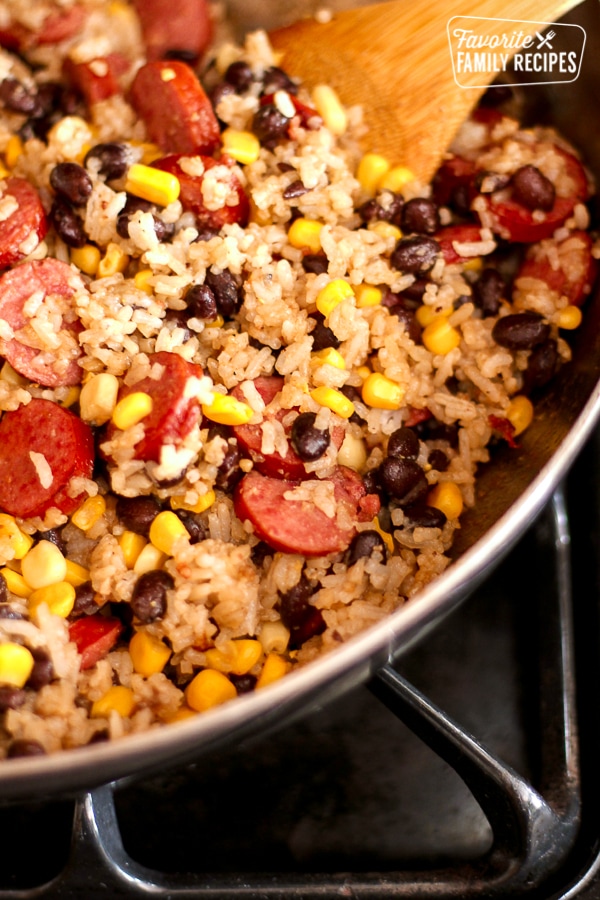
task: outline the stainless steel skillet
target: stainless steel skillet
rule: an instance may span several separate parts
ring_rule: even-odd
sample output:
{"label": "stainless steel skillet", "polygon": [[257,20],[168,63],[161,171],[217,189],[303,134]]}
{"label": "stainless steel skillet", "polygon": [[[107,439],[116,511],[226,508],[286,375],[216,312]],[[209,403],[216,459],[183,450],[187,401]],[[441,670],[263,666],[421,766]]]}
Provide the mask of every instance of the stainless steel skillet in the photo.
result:
{"label": "stainless steel skillet", "polygon": [[[17,759],[0,765],[0,798],[12,799],[70,793],[121,778],[142,776],[162,768],[198,758],[225,743],[238,740],[251,733],[278,726],[307,711],[312,705],[328,703],[356,684],[367,680],[390,659],[400,655],[413,642],[424,639],[493,569],[537,515],[591,433],[600,415],[600,292],[597,288],[587,305],[584,324],[573,337],[573,358],[540,400],[535,421],[523,437],[519,449],[499,448],[493,462],[480,472],[477,506],[467,517],[455,547],[453,565],[415,600],[332,654],[291,675],[266,690],[240,698],[208,714],[109,744],[100,744],[47,757]],[[600,184],[600,21],[600,6],[596,0],[587,0],[564,20],[583,26],[587,39],[580,76],[570,84],[528,86],[522,91],[530,119],[553,124],[582,151],[586,164]]]}

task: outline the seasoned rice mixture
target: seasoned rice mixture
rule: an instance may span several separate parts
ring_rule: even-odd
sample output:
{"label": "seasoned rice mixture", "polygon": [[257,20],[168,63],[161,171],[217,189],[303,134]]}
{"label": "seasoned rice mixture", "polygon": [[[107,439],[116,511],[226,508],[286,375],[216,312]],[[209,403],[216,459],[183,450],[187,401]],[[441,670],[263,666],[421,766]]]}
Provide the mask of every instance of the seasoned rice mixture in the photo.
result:
{"label": "seasoned rice mixture", "polygon": [[145,730],[198,713],[268,684],[340,645],[409,601],[444,569],[462,511],[474,505],[476,470],[499,440],[514,445],[535,414],[535,397],[569,356],[568,332],[578,327],[597,264],[586,204],[593,188],[576,151],[547,128],[525,128],[498,107],[482,105],[464,126],[431,185],[421,185],[400,161],[365,154],[360,109],[342,109],[335,95],[319,88],[311,94],[279,68],[263,32],[252,33],[242,48],[226,42],[207,52],[213,22],[200,0],[181,28],[170,3],[168,28],[158,3],[88,0],[0,2],[0,469],[0,755],[11,757],[56,751]]}

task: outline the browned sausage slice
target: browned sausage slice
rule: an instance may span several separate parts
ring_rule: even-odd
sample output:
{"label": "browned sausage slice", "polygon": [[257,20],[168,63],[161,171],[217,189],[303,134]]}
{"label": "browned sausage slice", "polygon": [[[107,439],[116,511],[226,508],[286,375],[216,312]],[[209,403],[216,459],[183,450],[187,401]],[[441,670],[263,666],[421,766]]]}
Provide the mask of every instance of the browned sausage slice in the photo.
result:
{"label": "browned sausage slice", "polygon": [[[75,293],[87,290],[79,274],[67,264],[52,258],[22,264],[4,273],[0,278],[0,354],[5,357],[15,370],[24,376],[45,386],[52,387],[79,384],[83,373],[77,361],[81,352],[76,338],[80,324],[72,303]],[[39,323],[39,327],[56,321],[59,316],[61,323],[60,328],[52,327],[49,334],[50,343],[46,348],[32,321]],[[8,327],[2,337],[3,319]]]}
{"label": "browned sausage slice", "polygon": [[14,411],[6,412],[0,421],[0,508],[12,515],[23,518],[43,515],[48,508],[55,506],[68,516],[81,503],[82,497],[70,497],[68,491],[69,480],[75,476],[91,478],[94,462],[94,443],[91,429],[75,414],[51,401],[34,397],[30,403]]}
{"label": "browned sausage slice", "polygon": [[181,59],[188,58],[192,61],[200,57],[209,44],[212,34],[212,24],[210,19],[206,0],[170,0],[169,4],[161,0],[134,0],[134,6],[140,20],[147,58],[153,60],[181,54]]}
{"label": "browned sausage slice", "polygon": [[157,60],[144,65],[138,70],[131,87],[130,99],[134,108],[145,124],[150,139],[166,153],[199,154],[211,155],[220,144],[220,129],[210,101],[192,69],[186,64],[176,60],[170,61]]}
{"label": "browned sausage slice", "polygon": [[11,176],[6,183],[6,189],[0,199],[0,210],[4,211],[0,219],[0,269],[4,269],[23,259],[36,248],[47,232],[48,227],[46,215],[40,198],[34,186],[24,179]]}
{"label": "browned sausage slice", "polygon": [[529,248],[525,259],[519,270],[516,280],[523,278],[534,278],[542,281],[552,290],[567,297],[570,303],[577,306],[582,304],[592,289],[597,271],[597,262],[592,255],[592,240],[589,234],[583,231],[574,231],[567,238],[560,241],[549,239],[536,244]]}
{"label": "browned sausage slice", "polygon": [[[344,551],[354,536],[358,512],[356,495],[349,490],[343,474],[337,473],[331,480],[336,507],[335,515],[331,516],[320,506],[310,498],[311,486],[317,491],[327,486],[327,482],[320,482],[316,479],[301,482],[269,477],[253,471],[244,476],[238,486],[234,498],[234,506],[237,516],[243,521],[250,521],[257,536],[276,550],[313,557]],[[362,495],[366,495],[363,486]]]}
{"label": "browned sausage slice", "polygon": [[[247,226],[250,210],[250,202],[241,181],[233,167],[233,160],[227,157],[218,160],[198,154],[194,158],[202,161],[204,171],[202,175],[190,175],[181,168],[181,160],[185,158],[180,154],[173,154],[152,162],[153,167],[169,172],[177,176],[180,184],[180,201],[184,209],[193,212],[199,224],[210,229],[218,231],[226,224],[237,223],[243,227]],[[219,176],[218,181],[220,186],[227,189],[227,198],[223,205],[216,209],[210,209],[206,204],[203,187],[206,174],[218,166]]]}

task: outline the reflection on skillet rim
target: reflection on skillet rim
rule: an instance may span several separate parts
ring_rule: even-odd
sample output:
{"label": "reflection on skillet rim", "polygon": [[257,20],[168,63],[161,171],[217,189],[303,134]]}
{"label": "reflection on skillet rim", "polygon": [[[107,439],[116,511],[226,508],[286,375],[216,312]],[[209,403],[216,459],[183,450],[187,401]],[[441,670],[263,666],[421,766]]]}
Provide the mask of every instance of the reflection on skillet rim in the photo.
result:
{"label": "reflection on skillet rim", "polygon": [[[109,744],[98,744],[42,758],[17,759],[0,768],[0,797],[11,798],[70,792],[119,778],[142,776],[169,765],[190,761],[228,741],[283,724],[316,704],[323,705],[354,685],[369,678],[391,656],[396,656],[435,626],[488,575],[539,512],[594,427],[600,413],[600,293],[597,287],[586,308],[585,325],[573,339],[573,361],[564,367],[538,404],[535,422],[523,437],[519,451],[500,447],[491,464],[479,472],[478,505],[466,518],[454,549],[457,559],[449,569],[410,603],[336,651],[287,676],[267,690],[239,697],[235,702],[216,709],[209,714]],[[595,178],[600,181],[600,134],[589,133],[590,120],[585,111],[594,104],[600,79],[594,77],[600,53],[593,43],[600,43],[600,9],[589,1],[567,19],[584,25],[589,38],[580,78],[575,84],[526,89],[525,100],[537,122],[541,113],[580,149]]]}

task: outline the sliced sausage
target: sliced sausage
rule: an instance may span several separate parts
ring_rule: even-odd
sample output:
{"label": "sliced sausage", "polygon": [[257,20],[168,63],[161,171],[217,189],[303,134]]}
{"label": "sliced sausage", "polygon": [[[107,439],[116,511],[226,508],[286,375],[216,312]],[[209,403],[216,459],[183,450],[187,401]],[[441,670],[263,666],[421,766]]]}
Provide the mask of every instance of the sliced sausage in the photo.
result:
{"label": "sliced sausage", "polygon": [[9,514],[22,518],[41,516],[52,506],[67,515],[74,511],[81,502],[82,497],[70,497],[68,493],[69,480],[75,476],[91,478],[94,462],[94,443],[91,429],[75,414],[49,400],[34,397],[29,404],[4,414],[0,422],[0,507]]}
{"label": "sliced sausage", "polygon": [[121,93],[120,76],[127,71],[129,64],[125,57],[118,54],[112,54],[105,57],[99,57],[83,63],[78,63],[67,57],[63,64],[63,73],[65,77],[79,92],[83,97],[88,107]]}
{"label": "sliced sausage", "polygon": [[[319,556],[342,551],[348,547],[356,531],[355,524],[359,516],[357,495],[353,471],[351,482],[346,480],[346,471],[341,473],[340,468],[332,479],[337,509],[337,515],[331,518],[311,500],[294,498],[286,494],[310,482],[291,481],[265,476],[254,470],[244,476],[237,488],[234,497],[234,506],[237,516],[243,521],[250,521],[257,536],[275,550],[300,554],[310,557]],[[363,486],[362,497],[367,496]]]}
{"label": "sliced sausage", "polygon": [[[187,396],[186,389],[189,379],[193,377],[200,378],[203,374],[200,366],[186,361],[178,354],[165,351],[161,351],[149,356],[150,364],[160,366],[157,370],[158,377],[147,376],[134,384],[123,387],[119,393],[119,400],[134,392],[143,392],[149,394],[153,401],[153,409],[144,420],[144,437],[135,445],[135,458],[159,463],[162,446],[168,444],[179,445],[200,420],[201,412],[197,398]],[[108,440],[113,436],[116,428],[110,423],[107,430]]]}
{"label": "sliced sausage", "polygon": [[98,613],[77,619],[69,625],[69,638],[76,646],[81,657],[79,669],[84,670],[92,667],[101,659],[105,657],[115,644],[123,629],[121,621],[115,617],[110,617]]}
{"label": "sliced sausage", "polygon": [[[287,453],[283,456],[276,450],[268,454],[262,453],[262,424],[246,424],[233,427],[233,431],[240,446],[253,461],[256,469],[265,475],[292,480],[302,480],[310,477],[306,471],[304,463],[289,444]],[[279,376],[262,376],[254,380],[254,385],[267,406],[271,403],[284,386],[284,379]],[[332,430],[331,438],[339,449],[346,434],[342,428],[337,427]],[[272,417],[280,422],[289,415],[290,409],[281,409]],[[245,400],[244,395],[238,387],[231,391],[238,400]],[[284,428],[288,441],[291,431],[291,423]]]}
{"label": "sliced sausage", "polygon": [[130,98],[132,105],[145,124],[150,139],[166,153],[199,154],[211,155],[220,144],[220,128],[211,103],[193,70],[186,64],[178,60],[168,61],[158,60],[144,64],[138,71],[131,86]]}
{"label": "sliced sausage", "polygon": [[[480,195],[491,219],[493,231],[505,239],[516,242],[532,242],[551,237],[554,232],[572,213],[576,204],[585,201],[588,196],[588,183],[584,168],[576,157],[554,144],[552,151],[562,158],[563,172],[559,181],[556,185],[556,196],[552,208],[548,211],[532,210],[512,197],[509,188],[496,193]],[[547,152],[547,146],[539,146],[537,150],[534,144],[534,156]]]}
{"label": "sliced sausage", "polygon": [[212,34],[212,25],[206,0],[172,0],[167,4],[162,0],[134,0],[134,6],[139,18],[148,61],[177,56],[193,61],[199,58],[208,47]]}
{"label": "sliced sausage", "polygon": [[87,16],[85,8],[79,4],[75,4],[69,8],[63,9],[58,6],[47,15],[37,30],[32,30],[17,21],[10,21],[0,29],[0,45],[9,50],[23,52],[31,49],[39,45],[48,45],[55,44],[72,37],[82,30]]}
{"label": "sliced sausage", "polygon": [[464,262],[473,257],[472,254],[461,255],[459,251],[462,244],[478,243],[482,241],[480,225],[468,225],[453,225],[442,228],[433,236],[440,246],[446,264],[451,264]]}
{"label": "sliced sausage", "polygon": [[[173,154],[152,162],[152,166],[177,176],[180,184],[180,198],[183,208],[195,214],[199,224],[211,230],[218,231],[226,224],[236,223],[243,227],[247,226],[250,210],[250,203],[241,181],[233,167],[233,161],[226,157],[220,159],[199,155],[194,156],[194,165],[198,165],[198,160],[202,161],[205,173],[198,175],[191,175],[182,168],[181,161],[186,158],[180,154]],[[218,182],[227,188],[226,201],[222,207],[214,209],[207,207],[203,190],[205,174],[213,169],[213,176],[218,175]],[[218,174],[214,171],[216,167],[220,168]]]}
{"label": "sliced sausage", "polygon": [[519,290],[519,278],[534,278],[543,282],[552,290],[567,297],[570,304],[580,306],[591,291],[597,272],[597,262],[592,255],[592,240],[588,232],[576,231],[561,241],[549,239],[530,247],[515,280],[515,288]]}
{"label": "sliced sausage", "polygon": [[[16,177],[7,178],[5,191],[0,201],[0,205],[6,209],[6,217],[0,216],[0,269],[5,269],[24,258],[35,249],[37,245],[44,237],[48,229],[46,214],[37,190],[27,180]],[[37,243],[33,243],[31,237],[37,235]]]}
{"label": "sliced sausage", "polygon": [[[22,375],[45,386],[52,387],[79,384],[83,373],[77,362],[80,352],[75,336],[81,325],[72,306],[72,299],[75,293],[87,290],[80,276],[67,264],[52,258],[22,264],[4,273],[0,278],[0,319],[5,320],[13,331],[13,338],[0,338],[0,354]],[[26,303],[32,298],[39,299],[41,305],[45,303],[51,304],[62,313],[62,323],[59,330],[67,339],[69,331],[73,339],[68,341],[70,357],[64,358],[65,347],[60,347],[56,352],[38,347],[41,341],[32,331]]]}

